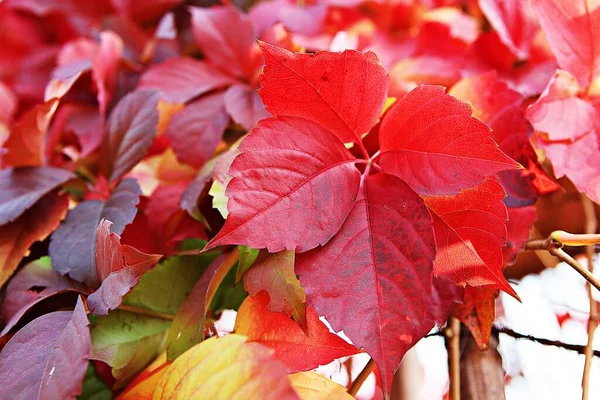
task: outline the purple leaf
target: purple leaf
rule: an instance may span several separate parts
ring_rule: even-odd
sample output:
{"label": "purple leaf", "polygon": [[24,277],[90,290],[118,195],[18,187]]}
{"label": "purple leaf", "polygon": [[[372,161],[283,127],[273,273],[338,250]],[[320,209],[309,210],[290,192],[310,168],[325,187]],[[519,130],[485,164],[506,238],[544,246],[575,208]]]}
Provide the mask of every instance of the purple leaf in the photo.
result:
{"label": "purple leaf", "polygon": [[157,107],[160,95],[156,90],[137,90],[127,95],[116,105],[107,122],[106,133],[102,147],[103,159],[105,163],[105,174],[110,177],[110,181],[116,180],[127,172],[144,157],[152,144],[156,134],[159,115]]}
{"label": "purple leaf", "polygon": [[13,336],[0,354],[0,386],[2,390],[2,397],[10,399],[72,399],[81,393],[83,381],[91,351],[91,343],[87,316],[80,296],[74,311],[59,311],[44,315],[31,322]]}
{"label": "purple leaf", "polygon": [[91,200],[82,202],[75,208],[69,212],[66,219],[52,235],[49,250],[54,268],[63,275],[68,274],[71,278],[84,283],[91,287],[97,287],[100,283],[96,271],[95,253],[96,241],[96,229],[101,219],[105,218],[113,222],[112,232],[121,235],[126,225],[132,222],[137,211],[136,207],[139,202],[141,191],[135,179],[128,178],[118,184],[108,201]]}
{"label": "purple leaf", "polygon": [[2,306],[2,316],[6,323],[0,335],[2,336],[9,332],[19,321],[27,311],[40,302],[54,295],[69,291],[82,293],[86,293],[85,287],[67,277],[62,276],[52,268],[50,258],[45,257],[28,264],[24,267],[12,278],[7,287],[5,300]]}
{"label": "purple leaf", "polygon": [[15,220],[28,209],[34,205],[39,199],[64,182],[74,177],[72,173],[66,170],[50,167],[25,167],[27,168],[9,169],[0,170],[0,226],[6,224]]}
{"label": "purple leaf", "polygon": [[257,91],[246,85],[232,85],[225,93],[225,106],[227,111],[234,121],[242,125],[247,130],[253,128],[259,120],[267,118],[272,115],[264,109],[264,105]]}

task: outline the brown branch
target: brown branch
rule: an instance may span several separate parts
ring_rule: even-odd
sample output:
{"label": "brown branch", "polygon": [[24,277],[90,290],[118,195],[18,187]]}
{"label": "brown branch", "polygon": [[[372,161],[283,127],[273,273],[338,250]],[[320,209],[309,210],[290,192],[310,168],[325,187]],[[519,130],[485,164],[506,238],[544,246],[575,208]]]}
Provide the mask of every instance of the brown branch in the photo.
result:
{"label": "brown branch", "polygon": [[348,391],[351,396],[355,397],[357,393],[360,389],[364,382],[373,370],[375,363],[373,359],[371,358],[357,377],[352,383]]}
{"label": "brown branch", "polygon": [[[507,335],[516,339],[520,339],[532,341],[543,345],[552,346],[562,348],[568,350],[575,351],[581,354],[585,354],[585,346],[566,343],[558,341],[535,337],[530,335],[527,335],[516,332],[509,328],[503,327],[499,327],[495,326],[491,329],[495,332],[502,333]],[[600,358],[600,351],[594,349],[593,355]]]}
{"label": "brown branch", "polygon": [[460,389],[461,385],[460,380],[460,322],[457,318],[451,317],[449,318],[448,325],[444,330],[444,335],[446,339],[446,345],[448,352],[448,359],[450,383],[450,400],[460,400]]}
{"label": "brown branch", "polygon": [[574,269],[588,281],[592,285],[597,289],[600,290],[600,280],[599,280],[578,262],[562,249],[563,244],[556,240],[553,233],[547,239],[531,240],[526,243],[524,250],[535,250],[546,249],[551,254],[566,263]]}
{"label": "brown branch", "polygon": [[[592,288],[589,280],[586,284],[586,288],[590,306],[590,311],[587,330],[588,337],[585,349],[585,360],[582,381],[582,400],[588,400],[589,396],[589,389],[590,375],[593,357],[593,341],[596,329],[598,325],[598,310],[597,303],[593,297]],[[581,194],[582,203],[584,210],[584,215],[586,216],[585,231],[588,236],[595,236],[597,228],[597,218],[593,202],[584,194]],[[586,256],[588,264],[588,271],[593,275],[593,262],[594,248],[591,243],[586,246]]]}

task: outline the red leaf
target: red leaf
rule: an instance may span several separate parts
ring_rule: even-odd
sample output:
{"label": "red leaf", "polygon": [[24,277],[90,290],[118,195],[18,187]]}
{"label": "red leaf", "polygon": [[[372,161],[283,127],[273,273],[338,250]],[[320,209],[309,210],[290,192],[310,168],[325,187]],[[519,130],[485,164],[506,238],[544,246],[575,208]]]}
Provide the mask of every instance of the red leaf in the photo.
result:
{"label": "red leaf", "polygon": [[467,326],[476,342],[481,350],[486,350],[489,344],[492,325],[495,319],[495,299],[498,295],[498,290],[487,288],[476,288],[468,286],[465,291],[465,297],[463,303],[457,306],[453,311],[453,315],[460,320]]}
{"label": "red leaf", "polygon": [[6,296],[2,306],[2,317],[6,323],[1,332],[0,336],[3,336],[11,330],[19,321],[24,314],[36,304],[54,295],[66,292],[73,292],[86,293],[86,289],[81,285],[67,277],[62,276],[52,268],[49,257],[44,258],[34,261],[26,265],[21,269],[17,273],[10,281],[6,288]]}
{"label": "red leaf", "polygon": [[154,88],[159,90],[164,93],[161,98],[166,101],[174,103],[184,103],[189,101],[196,97],[215,89],[226,87],[235,82],[235,80],[216,69],[207,63],[187,57],[176,57],[150,67],[147,72],[143,74],[139,81],[138,88]]}
{"label": "red leaf", "polygon": [[97,274],[101,283],[100,287],[87,298],[90,311],[96,315],[107,315],[109,310],[115,310],[122,302],[124,297],[138,282],[142,275],[156,265],[161,255],[144,253],[128,245],[121,245],[119,235],[110,232],[112,223],[104,218],[97,227],[95,257]]}
{"label": "red leaf", "polygon": [[432,290],[429,304],[425,310],[431,323],[442,327],[447,321],[449,316],[456,305],[462,303],[465,295],[465,289],[450,282],[434,277],[432,284]]}
{"label": "red leaf", "polygon": [[425,201],[432,215],[436,241],[438,249],[434,266],[434,274],[459,285],[486,286],[501,289],[516,297],[516,293],[508,283],[502,273],[502,249],[506,242],[507,231],[506,227],[507,213],[503,200],[505,193],[497,178],[488,178],[484,183],[472,188],[466,189],[455,195],[426,197]]}
{"label": "red leaf", "polygon": [[204,339],[205,335],[206,317],[211,302],[218,288],[229,271],[235,266],[238,259],[238,254],[237,249],[227,255],[223,254],[217,257],[205,271],[197,282],[177,313],[169,331],[167,346],[167,355],[169,360],[173,360]]}
{"label": "red leaf", "polygon": [[97,227],[100,221],[105,218],[113,222],[112,233],[121,234],[127,224],[131,223],[137,211],[136,206],[139,201],[141,190],[134,179],[128,178],[119,183],[107,201],[91,200],[81,202],[74,209],[70,210],[64,222],[53,233],[50,242],[49,251],[54,268],[63,275],[67,274],[76,281],[83,282],[90,287],[99,287],[100,281],[96,271],[95,252]]}
{"label": "red leaf", "polygon": [[0,172],[0,226],[4,225],[15,220],[28,209],[38,202],[42,197],[54,189],[74,176],[71,172],[53,167],[35,167],[33,168],[5,169]]}
{"label": "red leaf", "polygon": [[102,152],[105,166],[105,176],[110,176],[110,182],[114,181],[126,173],[145,156],[153,141],[156,134],[158,121],[158,112],[157,107],[159,99],[159,93],[154,90],[137,90],[122,98],[112,112],[107,122],[105,139],[102,145]]}
{"label": "red leaf", "polygon": [[159,17],[168,10],[180,4],[184,0],[149,0],[142,3],[134,0],[110,0],[111,5],[117,10],[125,14],[136,22],[147,22]]}
{"label": "red leaf", "polygon": [[55,100],[36,106],[29,110],[20,117],[18,122],[14,125],[7,140],[3,143],[3,148],[6,149],[6,154],[2,154],[2,149],[0,149],[1,160],[1,165],[17,167],[40,166],[44,163],[44,137],[47,131],[58,104]]}
{"label": "red leaf", "polygon": [[302,252],[326,243],[339,229],[354,204],[359,185],[360,173],[354,165],[355,159],[337,138],[316,124],[300,118],[285,117],[264,120],[243,140],[239,147],[240,154],[235,158],[229,172],[233,177],[227,187],[226,194],[229,199],[228,205],[229,215],[223,228],[207,245],[207,249],[226,244],[242,244],[254,248],[267,248],[269,252],[277,252],[286,249]]}
{"label": "red leaf", "polygon": [[378,120],[386,99],[389,83],[389,78],[376,55],[370,52],[362,53],[352,50],[347,50],[343,53],[319,52],[315,54],[298,54],[259,41],[266,63],[264,74],[260,77],[261,87],[259,92],[268,111],[276,116],[294,116],[313,121],[335,134],[342,142],[359,142],[362,135],[370,130]]}
{"label": "red leaf", "polygon": [[100,114],[104,117],[106,113],[115,88],[119,64],[123,55],[123,40],[117,35],[110,31],[106,31],[99,34],[100,40],[98,51],[93,60],[92,69],[92,76],[96,84],[98,92],[97,96],[100,107]]}
{"label": "red leaf", "polygon": [[61,311],[43,315],[27,325],[11,338],[0,354],[0,384],[4,396],[15,399],[69,399],[74,398],[82,392],[83,380],[91,353],[91,347],[88,320],[80,297],[73,312]]}
{"label": "red leaf", "polygon": [[576,139],[592,131],[597,123],[598,116],[593,104],[577,96],[580,88],[574,76],[565,71],[558,70],[548,84],[546,88],[537,101],[528,108],[526,116],[537,131],[546,134],[549,140],[556,141]]}
{"label": "red leaf", "polygon": [[506,266],[515,262],[518,252],[523,248],[525,243],[529,238],[531,229],[537,218],[536,208],[533,205],[524,207],[508,208],[507,237],[507,243],[503,250],[503,264]]}
{"label": "red leaf", "polygon": [[257,122],[270,116],[270,114],[265,109],[261,99],[256,90],[246,85],[237,84],[228,88],[224,96],[225,105],[227,112],[235,122],[241,124],[247,131],[255,126]]}
{"label": "red leaf", "polygon": [[437,86],[420,86],[395,103],[386,114],[382,122],[379,136],[382,153],[380,165],[385,171],[401,178],[419,194],[428,195],[451,194],[483,182],[487,176],[503,170],[516,168],[518,164],[505,155],[498,147],[491,137],[489,127],[471,116],[471,107],[444,93],[444,88]]}
{"label": "red leaf", "polygon": [[595,33],[600,31],[600,4],[586,0],[532,0],[531,4],[538,16],[540,24],[556,57],[560,67],[568,71],[576,77],[582,87],[588,87],[594,79],[600,75],[600,48],[597,44],[598,39]]}
{"label": "red leaf", "polygon": [[209,8],[190,7],[193,37],[208,61],[220,70],[235,78],[244,79],[251,81],[257,69],[262,63],[260,55],[254,52],[255,42],[253,28],[249,18],[233,6],[218,6]]}
{"label": "red leaf", "polygon": [[266,291],[269,295],[269,300],[267,304],[269,311],[276,312],[282,312],[288,316],[292,316],[297,323],[305,330],[307,329],[306,316],[306,297],[303,289],[298,280],[294,271],[294,252],[289,250],[276,253],[261,253],[252,266],[244,275],[244,286],[251,296],[256,296],[262,291]]}
{"label": "red leaf", "polygon": [[[435,253],[431,218],[421,198],[400,179],[386,174],[377,174],[368,177],[363,184],[355,205],[338,234],[324,246],[296,256],[296,270],[306,291],[308,304],[314,307],[319,315],[324,315],[336,331],[343,330],[357,347],[363,347],[376,362],[381,372],[383,387],[389,392],[393,375],[406,351],[431,329],[435,323],[426,316],[432,285],[432,265]],[[331,268],[340,268],[333,274]]]}
{"label": "red leaf", "polygon": [[308,333],[304,332],[299,326],[283,313],[273,312],[268,309],[269,297],[267,293],[262,292],[255,297],[247,297],[239,308],[234,329],[235,333],[247,336],[249,342],[257,342],[274,350],[274,356],[286,365],[288,373],[311,370],[321,365],[327,364],[341,357],[346,357],[361,352],[357,348],[331,332],[320,319],[313,308],[307,308],[307,321]]}
{"label": "red leaf", "polygon": [[479,0],[479,5],[482,11],[492,26],[498,34],[503,43],[511,49],[512,53],[521,59],[527,59],[529,54],[530,45],[538,26],[535,15],[530,7],[528,0],[510,0],[506,1],[484,0]]}
{"label": "red leaf", "polygon": [[[18,100],[12,92],[5,84],[0,81],[0,124],[4,124],[7,126],[11,123],[17,111],[18,107]],[[0,125],[0,135],[2,132],[2,125]],[[0,145],[2,144],[0,138]]]}
{"label": "red leaf", "polygon": [[225,109],[223,93],[218,93],[204,96],[188,105],[184,109],[173,116],[165,133],[179,161],[200,169],[212,155],[223,137],[224,132],[229,123],[229,118]]}
{"label": "red leaf", "polygon": [[32,244],[38,241],[43,240],[51,234],[66,214],[68,207],[68,196],[60,196],[55,193],[49,193],[13,222],[0,226],[0,289],[17,268],[22,258],[27,255]]}

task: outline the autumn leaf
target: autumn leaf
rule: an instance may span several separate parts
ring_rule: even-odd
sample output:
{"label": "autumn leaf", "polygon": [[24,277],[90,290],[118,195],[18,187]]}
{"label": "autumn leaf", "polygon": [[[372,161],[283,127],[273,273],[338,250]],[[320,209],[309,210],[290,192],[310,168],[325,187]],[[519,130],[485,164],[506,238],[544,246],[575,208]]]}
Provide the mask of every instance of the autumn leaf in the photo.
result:
{"label": "autumn leaf", "polygon": [[74,399],[81,392],[91,347],[86,313],[80,296],[74,311],[58,311],[41,316],[27,325],[11,338],[0,354],[0,383],[4,395],[11,398],[42,399],[49,398]]}
{"label": "autumn leaf", "polygon": [[158,123],[158,110],[159,92],[152,90],[139,90],[129,94],[121,99],[109,116],[106,126],[106,135],[101,148],[105,162],[104,175],[110,177],[109,181],[115,181],[127,172],[144,157],[151,145],[156,134]]}
{"label": "autumn leaf", "polygon": [[270,400],[300,399],[294,391],[286,374],[285,366],[273,358],[271,350],[257,343],[247,343],[245,336],[231,334],[221,338],[211,338],[191,348],[175,360],[167,369],[161,378],[154,393],[153,400],[172,399],[200,399],[208,398],[217,400],[235,398]]}
{"label": "autumn leaf", "polygon": [[18,271],[8,284],[6,288],[6,296],[2,306],[2,317],[5,321],[5,325],[0,333],[2,337],[13,328],[25,314],[30,309],[37,304],[52,296],[67,292],[80,293],[84,294],[88,292],[85,287],[67,277],[61,275],[52,268],[50,257],[43,257],[26,265]]}
{"label": "autumn leaf", "polygon": [[[152,400],[154,391],[160,379],[171,363],[166,361],[166,355],[161,356],[150,365],[135,378],[127,388],[126,387],[117,398],[117,400]],[[155,365],[158,360],[159,364]]]}
{"label": "autumn leaf", "polygon": [[302,372],[289,375],[289,378],[295,391],[299,395],[302,400],[352,400],[353,398],[346,390],[343,386],[313,371]]}
{"label": "autumn leaf", "polygon": [[[389,389],[394,373],[406,351],[433,327],[434,323],[425,318],[423,310],[427,308],[432,287],[432,267],[435,251],[431,218],[421,198],[400,179],[388,174],[378,174],[367,177],[362,185],[355,205],[338,234],[325,246],[297,255],[296,269],[306,293],[308,305],[313,306],[319,315],[323,315],[336,331],[343,331],[356,346],[364,348],[375,361],[381,371],[383,387]],[[343,266],[343,272],[332,274],[329,269],[333,266]]]}
{"label": "autumn leaf", "polygon": [[96,268],[95,254],[96,240],[96,230],[99,223],[103,218],[110,220],[113,224],[112,233],[121,234],[127,224],[131,223],[137,211],[136,209],[141,191],[138,185],[134,179],[128,178],[119,183],[107,201],[95,200],[89,200],[81,202],[74,209],[70,210],[64,222],[52,233],[49,250],[54,268],[63,275],[67,274],[74,280],[85,283],[90,287],[98,287],[100,283]]}
{"label": "autumn leaf", "polygon": [[179,161],[197,168],[201,168],[212,155],[223,137],[224,132],[229,123],[229,117],[226,112],[222,92],[202,97],[185,106],[183,110],[173,116],[165,133]]}
{"label": "autumn leaf", "polygon": [[503,200],[505,193],[497,178],[488,178],[485,182],[475,187],[463,190],[457,195],[426,197],[425,201],[432,215],[436,243],[438,247],[433,271],[435,275],[460,285],[487,286],[503,290],[517,298],[516,293],[503,276],[502,249],[506,243],[507,231],[506,227],[507,213]]}
{"label": "autumn leaf", "polygon": [[88,304],[90,311],[96,315],[107,315],[109,311],[117,308],[122,302],[124,297],[138,282],[143,274],[156,264],[163,255],[149,254],[141,252],[133,247],[121,244],[119,235],[110,231],[113,223],[103,218],[97,227],[95,252],[95,260],[98,279],[101,283],[100,287],[88,296]]}
{"label": "autumn leaf", "polygon": [[216,293],[219,286],[227,274],[235,265],[239,256],[237,249],[227,255],[222,255],[216,258],[206,270],[193,288],[176,315],[170,330],[167,343],[167,355],[169,360],[175,359],[196,344],[204,340],[206,321],[206,315],[208,311],[212,300]]}
{"label": "autumn leaf", "polygon": [[[242,142],[239,147],[240,154],[234,160],[229,172],[233,177],[226,190],[229,214],[224,227],[219,232],[207,245],[207,249],[226,244],[242,244],[254,248],[267,248],[269,252],[277,252],[285,249],[290,250],[305,251],[327,242],[339,229],[354,203],[359,184],[360,173],[354,165],[354,158],[337,138],[317,124],[295,117],[264,119]],[[302,210],[315,210],[306,213]]]}
{"label": "autumn leaf", "polygon": [[269,310],[269,297],[266,293],[262,292],[254,297],[247,297],[238,311],[234,329],[235,333],[247,336],[249,341],[259,343],[274,350],[273,356],[283,362],[286,366],[288,372],[308,371],[331,362],[336,359],[349,356],[361,352],[357,348],[331,332],[319,318],[314,309],[309,307],[306,311],[307,323],[307,330],[305,331],[282,312],[274,312]]}
{"label": "autumn leaf", "polygon": [[498,295],[498,290],[487,288],[476,288],[468,286],[465,291],[464,301],[454,309],[453,315],[466,325],[481,350],[486,350],[489,344],[492,325],[495,319],[495,300]]}
{"label": "autumn leaf", "polygon": [[53,230],[57,228],[67,212],[68,206],[68,196],[62,196],[54,192],[46,195],[32,207],[14,221],[4,225],[0,226],[0,287],[4,286],[18,266],[22,258],[27,255],[32,244],[38,241],[43,240],[51,234]]}
{"label": "autumn leaf", "polygon": [[194,98],[212,90],[228,86],[236,81],[208,64],[188,57],[175,57],[173,58],[152,66],[141,77],[137,88],[148,88],[157,89],[162,92],[161,98],[166,101],[174,103],[186,103]]}
{"label": "autumn leaf", "polygon": [[246,289],[251,296],[255,296],[264,290],[269,294],[268,310],[275,312],[282,312],[286,315],[291,316],[306,332],[306,296],[294,271],[294,265],[295,255],[293,251],[285,250],[278,253],[262,253],[256,261],[251,269],[247,271],[244,277],[244,285]]}
{"label": "autumn leaf", "polygon": [[382,154],[380,164],[385,171],[402,179],[419,194],[431,196],[457,193],[462,189],[471,187],[484,181],[486,177],[500,171],[517,168],[518,164],[505,155],[491,137],[489,127],[471,116],[471,107],[446,94],[443,87],[423,85],[417,88],[395,103],[388,111],[382,123],[379,135]]}
{"label": "autumn leaf", "polygon": [[376,55],[370,52],[364,54],[353,50],[347,50],[341,54],[326,52],[318,52],[314,54],[299,54],[259,41],[266,63],[264,73],[260,78],[261,87],[259,91],[268,112],[276,116],[291,116],[303,118],[317,123],[334,134],[343,142],[359,142],[363,134],[369,131],[378,120],[386,99],[389,82],[389,78]]}
{"label": "autumn leaf", "polygon": [[28,209],[38,202],[42,197],[69,179],[75,176],[68,171],[51,167],[38,167],[36,168],[22,168],[14,169],[10,168],[0,171],[0,226],[4,225],[15,220]]}
{"label": "autumn leaf", "polygon": [[246,272],[253,265],[257,258],[259,254],[259,250],[253,249],[249,247],[245,246],[238,246],[239,255],[239,259],[238,266],[236,273],[236,283],[240,282],[243,276]]}
{"label": "autumn leaf", "polygon": [[270,113],[265,110],[264,105],[256,90],[249,86],[236,84],[228,88],[224,96],[224,102],[227,112],[235,122],[241,125],[248,131],[256,125],[258,121],[269,117]]}

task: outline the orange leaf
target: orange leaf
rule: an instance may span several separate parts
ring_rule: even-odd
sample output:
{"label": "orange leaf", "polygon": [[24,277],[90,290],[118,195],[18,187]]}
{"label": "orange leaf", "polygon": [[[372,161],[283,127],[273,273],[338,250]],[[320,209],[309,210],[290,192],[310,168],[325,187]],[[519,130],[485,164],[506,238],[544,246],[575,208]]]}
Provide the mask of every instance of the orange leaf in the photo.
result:
{"label": "orange leaf", "polygon": [[290,374],[289,377],[293,387],[301,398],[303,400],[350,400],[354,398],[351,395],[347,393],[346,388],[319,374],[313,371]]}
{"label": "orange leaf", "polygon": [[137,376],[119,396],[116,400],[152,400],[153,394],[159,381],[171,363],[166,361],[166,352],[159,356],[156,360]]}
{"label": "orange leaf", "polygon": [[355,354],[361,351],[330,331],[320,319],[313,308],[306,309],[307,335],[299,326],[283,313],[275,313],[268,310],[266,305],[270,302],[267,293],[261,292],[255,297],[247,297],[239,309],[235,325],[235,332],[247,336],[250,341],[260,343],[273,349],[275,357],[282,361],[287,367],[289,372],[307,371],[328,363],[338,358]]}
{"label": "orange leaf", "polygon": [[457,305],[453,312],[454,316],[460,320],[467,326],[476,342],[481,350],[487,349],[489,343],[493,321],[495,320],[495,299],[498,295],[499,291],[497,289],[483,288],[478,288],[467,286],[465,290],[465,295],[463,303]]}
{"label": "orange leaf", "polygon": [[248,400],[254,399],[267,400],[276,400],[299,399],[287,377],[284,365],[273,358],[272,350],[257,343],[248,343],[244,336],[233,334],[220,338],[211,338],[191,348],[173,362],[162,376],[154,392],[153,400],[180,399],[209,399],[214,400],[238,398]]}

